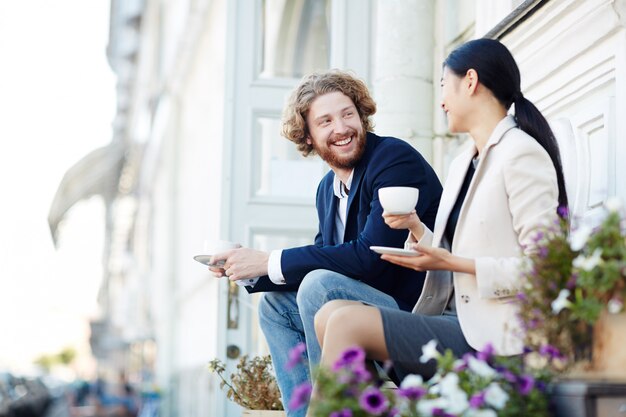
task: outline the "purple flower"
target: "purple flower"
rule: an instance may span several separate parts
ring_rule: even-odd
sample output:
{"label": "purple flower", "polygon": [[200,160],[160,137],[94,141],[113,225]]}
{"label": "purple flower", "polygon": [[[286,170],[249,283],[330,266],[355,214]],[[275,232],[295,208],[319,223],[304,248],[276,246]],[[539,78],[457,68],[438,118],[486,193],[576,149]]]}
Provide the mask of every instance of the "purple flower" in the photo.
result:
{"label": "purple flower", "polygon": [[335,363],[333,367],[333,371],[336,371],[342,368],[349,367],[355,364],[363,364],[365,359],[365,354],[364,350],[359,347],[353,347],[345,350],[342,355]]}
{"label": "purple flower", "polygon": [[484,405],[485,403],[485,393],[483,392],[479,392],[472,395],[472,396],[469,401],[469,403],[470,407],[474,409],[478,409]]}
{"label": "purple flower", "polygon": [[289,351],[289,357],[288,361],[285,366],[288,371],[292,369],[297,365],[303,361],[303,356],[306,352],[306,343],[300,342],[294,347]]}
{"label": "purple flower", "polygon": [[487,343],[483,349],[483,350],[476,353],[476,358],[483,361],[488,362],[493,356],[495,352],[495,350],[492,344],[491,343]]}
{"label": "purple flower", "polygon": [[568,218],[569,216],[569,210],[567,206],[559,206],[557,209],[557,211],[558,215],[562,218]]}
{"label": "purple flower", "polygon": [[387,415],[389,417],[400,417],[401,415],[399,409],[395,408],[391,408],[393,409],[390,409]]}
{"label": "purple flower", "polygon": [[359,400],[359,403],[362,409],[371,414],[378,415],[382,414],[388,407],[388,402],[386,398],[378,388],[368,387],[364,391]]}
{"label": "purple flower", "polygon": [[290,410],[295,410],[300,408],[307,404],[309,401],[312,390],[312,386],[309,382],[305,382],[295,387],[292,393],[288,406]]}
{"label": "purple flower", "polygon": [[516,375],[507,369],[506,369],[502,371],[501,374],[505,380],[512,383],[516,382],[518,379]]}
{"label": "purple flower", "polygon": [[517,293],[516,297],[519,301],[523,302],[527,301],[527,296],[523,293],[519,292],[521,293]]}
{"label": "purple flower", "polygon": [[419,400],[421,398],[426,394],[427,390],[422,387],[409,387],[405,388],[398,388],[396,393],[400,397],[413,401]]}
{"label": "purple flower", "polygon": [[450,414],[444,411],[443,409],[439,408],[433,408],[432,411],[432,416],[435,417],[457,417],[452,414]]}
{"label": "purple flower", "polygon": [[572,290],[576,285],[578,277],[578,274],[574,273],[575,274],[572,274],[566,284],[566,288]]}
{"label": "purple flower", "polygon": [[550,359],[563,358],[563,356],[557,348],[551,345],[547,344],[540,347],[539,352],[542,356],[546,356],[550,358]]}
{"label": "purple flower", "polygon": [[350,409],[346,408],[340,411],[334,411],[330,413],[329,417],[352,417],[352,412]]}
{"label": "purple flower", "polygon": [[539,250],[539,257],[544,258],[546,258],[548,254],[548,249],[545,247],[541,247]]}
{"label": "purple flower", "polygon": [[540,381],[536,381],[535,383],[536,387],[540,392],[545,393],[547,390],[547,386],[544,382]]}
{"label": "purple flower", "polygon": [[343,395],[347,397],[353,397],[355,398],[360,395],[360,391],[358,387],[348,387],[343,391]]}
{"label": "purple flower", "polygon": [[525,375],[520,376],[518,380],[518,390],[521,395],[525,396],[529,394],[532,390],[534,388],[534,384],[535,382],[534,378],[530,375],[525,374]]}
{"label": "purple flower", "polygon": [[353,373],[356,384],[357,383],[369,382],[371,379],[371,374],[370,372],[366,370],[364,366],[360,366],[353,369]]}
{"label": "purple flower", "polygon": [[542,240],[544,236],[544,232],[542,231],[538,231],[532,239],[534,243],[537,243]]}

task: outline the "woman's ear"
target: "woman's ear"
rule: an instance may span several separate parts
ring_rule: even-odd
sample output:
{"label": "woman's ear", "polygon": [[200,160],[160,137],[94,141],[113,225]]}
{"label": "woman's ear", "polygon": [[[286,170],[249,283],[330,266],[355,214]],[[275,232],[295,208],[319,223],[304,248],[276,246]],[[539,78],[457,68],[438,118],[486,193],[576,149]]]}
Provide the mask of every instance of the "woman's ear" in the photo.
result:
{"label": "woman's ear", "polygon": [[478,85],[478,73],[473,69],[469,69],[466,73],[465,77],[466,85],[467,90],[470,95],[472,95],[476,92]]}

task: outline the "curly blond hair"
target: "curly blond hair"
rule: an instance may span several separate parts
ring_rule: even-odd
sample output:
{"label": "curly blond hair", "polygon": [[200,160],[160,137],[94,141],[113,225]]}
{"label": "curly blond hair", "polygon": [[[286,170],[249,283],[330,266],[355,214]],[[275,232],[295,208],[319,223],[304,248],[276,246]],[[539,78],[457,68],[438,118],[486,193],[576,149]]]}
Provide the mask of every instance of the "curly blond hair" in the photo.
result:
{"label": "curly blond hair", "polygon": [[337,70],[332,70],[325,72],[313,73],[305,77],[291,95],[283,113],[282,124],[282,135],[296,144],[298,149],[305,157],[315,152],[312,145],[307,143],[309,131],[306,121],[306,117],[313,101],[319,96],[333,92],[340,92],[350,98],[356,107],[365,131],[373,131],[373,122],[369,119],[376,111],[376,105],[370,94],[366,84],[361,80],[356,78],[348,72]]}

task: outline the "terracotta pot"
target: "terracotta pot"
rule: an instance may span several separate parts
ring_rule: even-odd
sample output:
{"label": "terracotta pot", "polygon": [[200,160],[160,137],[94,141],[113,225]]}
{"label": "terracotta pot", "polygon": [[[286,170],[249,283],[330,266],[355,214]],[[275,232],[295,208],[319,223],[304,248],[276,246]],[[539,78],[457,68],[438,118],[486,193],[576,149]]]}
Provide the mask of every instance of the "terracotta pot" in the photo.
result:
{"label": "terracotta pot", "polygon": [[285,417],[286,415],[284,411],[280,410],[243,410],[242,415],[242,417]]}
{"label": "terracotta pot", "polygon": [[623,380],[626,380],[626,312],[615,314],[611,314],[604,310],[600,317],[596,323],[593,331],[592,366],[591,372],[599,377]]}

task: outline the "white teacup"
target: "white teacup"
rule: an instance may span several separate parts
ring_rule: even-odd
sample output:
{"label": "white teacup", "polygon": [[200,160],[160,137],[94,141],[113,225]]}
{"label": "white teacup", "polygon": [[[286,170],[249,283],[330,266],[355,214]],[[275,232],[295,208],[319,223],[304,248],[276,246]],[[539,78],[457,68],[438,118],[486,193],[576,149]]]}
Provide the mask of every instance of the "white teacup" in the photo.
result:
{"label": "white teacup", "polygon": [[379,198],[381,205],[385,211],[391,214],[407,214],[414,210],[418,200],[419,194],[419,189],[411,187],[396,186],[394,187],[383,187],[378,190]]}
{"label": "white teacup", "polygon": [[195,260],[201,263],[211,267],[220,267],[224,265],[224,261],[218,261],[214,264],[209,263],[212,256],[233,249],[240,247],[240,245],[236,243],[228,241],[220,240],[205,240],[203,247],[203,254],[198,255],[194,256]]}
{"label": "white teacup", "polygon": [[238,243],[222,240],[205,240],[204,243],[203,250],[204,254],[213,255],[227,251],[233,249],[240,247]]}

